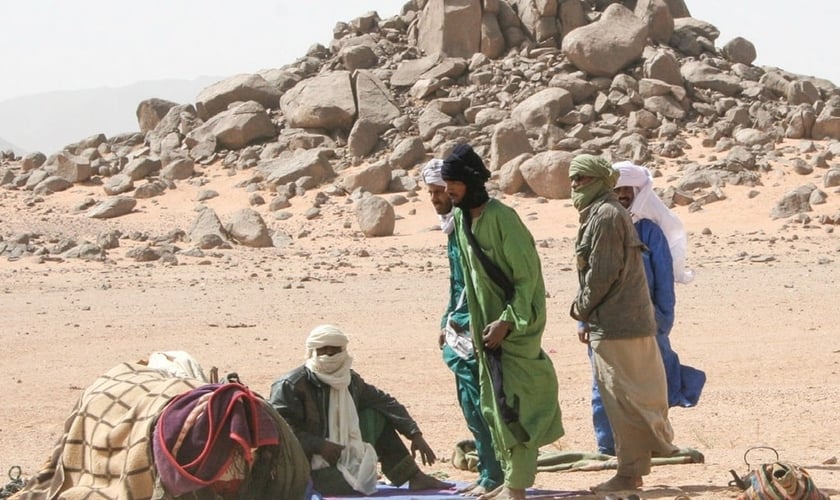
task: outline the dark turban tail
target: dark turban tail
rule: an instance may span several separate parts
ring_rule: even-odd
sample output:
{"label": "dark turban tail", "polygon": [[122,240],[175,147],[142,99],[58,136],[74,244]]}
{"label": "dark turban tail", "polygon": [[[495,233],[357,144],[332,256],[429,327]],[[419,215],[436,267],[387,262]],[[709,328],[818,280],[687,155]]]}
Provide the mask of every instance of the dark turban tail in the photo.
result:
{"label": "dark turban tail", "polygon": [[489,196],[486,190],[485,183],[490,177],[490,172],[469,144],[458,144],[444,161],[441,171],[442,178],[447,181],[460,181],[466,185],[466,193],[462,200],[455,205],[463,210],[467,210],[480,206],[489,200]]}

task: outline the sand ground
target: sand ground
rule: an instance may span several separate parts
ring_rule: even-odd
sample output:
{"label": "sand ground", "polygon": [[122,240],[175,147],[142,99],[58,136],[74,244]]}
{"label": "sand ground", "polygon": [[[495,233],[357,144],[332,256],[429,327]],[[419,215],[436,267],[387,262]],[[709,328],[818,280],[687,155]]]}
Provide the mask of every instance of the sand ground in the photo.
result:
{"label": "sand ground", "polygon": [[[218,250],[202,258],[179,256],[179,264],[139,263],[125,257],[126,250],[141,243],[125,238],[105,262],[0,260],[2,348],[0,375],[4,389],[0,411],[0,473],[17,464],[30,477],[47,457],[82,389],[118,362],[139,360],[155,350],[187,350],[207,368],[217,366],[222,373],[236,371],[253,390],[266,395],[274,378],[302,362],[304,337],[312,327],[325,322],[337,324],[353,337],[349,348],[358,372],[405,403],[442,461],[425,469],[461,481],[473,477],[448,463],[454,443],[469,436],[455,399],[453,376],[442,363],[436,341],[438,321],[446,300],[448,278],[443,234],[434,230],[435,214],[423,193],[399,207],[395,236],[368,240],[357,231],[347,198],[332,198],[317,219],[305,220],[314,192],[293,200],[292,217],[281,222],[264,212],[270,226],[292,237],[284,248]],[[705,370],[709,379],[698,407],[670,411],[677,444],[704,452],[706,464],[655,466],[640,494],[643,498],[673,498],[681,494],[700,499],[734,498],[738,491],[728,486],[730,469],[746,474],[745,451],[755,445],[775,447],[781,458],[807,467],[818,486],[834,496],[840,494],[840,309],[838,305],[840,241],[832,226],[772,221],[767,214],[784,191],[810,181],[821,186],[819,171],[807,178],[778,169],[767,174],[757,197],[749,198],[747,187],[725,186],[726,199],[694,213],[678,206],[691,238],[688,263],[697,273],[695,282],[677,287],[677,315],[671,342],[685,363]],[[571,250],[578,217],[567,199],[544,202],[525,195],[502,199],[516,207],[537,239],[548,295],[548,324],[542,344],[556,366],[566,435],[547,449],[593,451],[594,442],[589,409],[590,371],[584,346],[578,342],[567,309],[576,289]],[[56,241],[62,234],[91,239],[101,230],[113,228],[159,236],[175,228],[186,229],[194,217],[196,187],[185,182],[162,197],[140,201],[137,212],[112,221],[93,221],[70,210],[84,196],[104,197],[98,186],[79,186],[27,206],[28,193],[0,190],[0,225],[4,238],[27,230]],[[205,175],[223,196],[207,202],[222,218],[247,204],[247,193],[234,185],[249,175],[207,168]],[[581,490],[609,478],[611,471],[538,473],[536,487],[559,490]],[[817,206],[811,216],[838,213],[840,194],[829,192],[829,204]],[[753,463],[771,461],[772,455],[760,451],[749,455]]]}

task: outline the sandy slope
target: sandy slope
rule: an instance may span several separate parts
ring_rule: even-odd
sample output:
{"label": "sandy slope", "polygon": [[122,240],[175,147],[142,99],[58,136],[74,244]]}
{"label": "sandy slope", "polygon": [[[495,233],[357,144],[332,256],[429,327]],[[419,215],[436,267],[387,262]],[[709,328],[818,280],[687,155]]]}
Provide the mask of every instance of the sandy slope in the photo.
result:
{"label": "sandy slope", "polygon": [[[1,261],[3,345],[1,379],[6,389],[0,407],[0,472],[18,463],[29,476],[45,460],[82,388],[115,364],[144,357],[153,350],[182,349],[223,372],[236,371],[249,386],[265,395],[273,378],[302,362],[304,337],[313,326],[323,322],[337,323],[352,336],[351,350],[358,371],[405,402],[441,458],[448,459],[455,442],[468,436],[456,405],[452,375],[441,362],[436,343],[437,324],[445,302],[447,276],[443,235],[431,229],[437,219],[423,195],[396,209],[400,217],[394,237],[365,240],[354,228],[351,204],[338,197],[322,208],[322,217],[309,221],[302,216],[315,193],[293,200],[292,217],[284,222],[266,215],[269,225],[293,238],[288,247],[264,250],[238,249],[213,252],[204,258],[181,257],[179,266],[134,262],[124,257],[127,249],[140,243],[126,239],[106,263]],[[679,445],[697,448],[705,454],[706,464],[656,467],[647,479],[643,498],[672,498],[683,492],[694,498],[731,498],[729,468],[745,474],[744,452],[758,443],[776,448],[782,458],[808,467],[820,487],[840,495],[840,466],[829,462],[840,454],[840,335],[840,310],[837,306],[840,242],[830,226],[793,224],[769,219],[769,210],[784,191],[810,180],[820,186],[818,171],[812,179],[775,171],[768,174],[758,196],[749,199],[747,187],[724,187],[727,199],[693,213],[677,208],[690,232],[689,264],[698,273],[695,282],[678,288],[678,311],[671,341],[684,362],[706,370],[709,380],[698,408],[672,410],[671,417]],[[567,310],[576,286],[571,264],[577,216],[567,200],[543,202],[523,196],[503,198],[518,209],[537,238],[548,292],[549,322],[543,342],[557,369],[566,435],[553,446],[563,450],[590,450],[594,448],[589,412],[589,368],[584,346],[577,342]],[[92,239],[105,227],[160,235],[175,227],[186,229],[194,217],[196,186],[179,182],[178,189],[156,199],[140,201],[137,212],[113,221],[92,221],[72,212],[71,207],[86,196],[100,196],[101,187],[77,187],[26,208],[24,192],[0,191],[0,218],[4,238],[22,230]],[[234,185],[248,176],[247,171],[233,176],[208,168],[209,187],[223,194],[207,203],[223,218],[246,205],[247,193]],[[537,487],[580,490],[607,478],[611,472],[539,473]],[[470,478],[444,461],[428,469],[459,479]],[[840,195],[829,193],[829,204],[818,206],[812,215],[837,213]],[[668,164],[658,184],[677,174],[678,165]]]}

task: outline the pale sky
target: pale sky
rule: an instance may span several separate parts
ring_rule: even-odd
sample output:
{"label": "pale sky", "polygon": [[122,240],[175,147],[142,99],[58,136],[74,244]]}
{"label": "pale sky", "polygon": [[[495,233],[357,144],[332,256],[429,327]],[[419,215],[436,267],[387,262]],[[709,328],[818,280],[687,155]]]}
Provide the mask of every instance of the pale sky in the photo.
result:
{"label": "pale sky", "polygon": [[[96,0],[0,0],[2,23],[0,30],[0,102],[21,95],[50,91],[122,86],[145,80],[191,79],[204,75],[229,75],[282,66],[303,55],[308,47],[316,42],[328,44],[336,21],[346,21],[375,9],[384,18],[398,13],[404,2],[391,0],[242,0],[235,2],[216,0],[147,0],[135,2]],[[693,17],[709,21],[720,29],[719,47],[735,36],[742,36],[757,45],[758,64],[777,66],[790,71],[827,78],[840,86],[840,37],[835,24],[840,17],[840,0],[810,0],[786,6],[765,0],[686,0]]]}

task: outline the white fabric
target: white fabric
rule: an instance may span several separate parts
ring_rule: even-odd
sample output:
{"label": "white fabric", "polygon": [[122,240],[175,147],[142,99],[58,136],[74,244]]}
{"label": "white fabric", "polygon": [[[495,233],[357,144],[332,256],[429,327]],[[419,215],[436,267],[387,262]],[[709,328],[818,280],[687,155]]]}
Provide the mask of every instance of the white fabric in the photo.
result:
{"label": "white fabric", "polygon": [[209,381],[200,365],[196,359],[188,353],[184,351],[154,351],[149,357],[147,367],[163,371],[176,378],[190,378],[207,382]]}
{"label": "white fabric", "polygon": [[634,222],[643,219],[649,219],[658,225],[663,232],[668,242],[672,256],[675,281],[679,283],[690,283],[694,278],[694,272],[685,265],[687,246],[687,235],[683,225],[679,218],[667,207],[653,190],[653,177],[647,168],[635,165],[627,160],[612,165],[621,174],[615,188],[629,186],[634,187],[635,197],[629,209]]}
{"label": "white fabric", "polygon": [[[458,332],[451,326],[451,320],[452,313],[450,313],[444,328],[444,338],[447,345],[461,358],[466,360],[473,356],[474,351],[474,347],[470,330]],[[463,289],[455,309],[460,309],[466,300],[466,289]]]}
{"label": "white fabric", "polygon": [[[446,187],[446,182],[443,180],[441,171],[444,161],[440,159],[433,159],[426,163],[421,172],[423,182],[428,185],[434,185]],[[454,230],[454,219],[451,210],[449,214],[439,215],[441,230],[448,235]]]}
{"label": "white fabric", "polygon": [[[346,349],[349,340],[346,335],[333,325],[322,325],[311,331],[306,343],[307,357],[305,365],[324,383],[330,386],[328,417],[328,439],[345,447],[336,466],[347,482],[354,490],[366,495],[370,495],[376,492],[378,458],[372,445],[362,440],[357,410],[349,390],[352,360]],[[316,352],[317,347],[342,347],[342,351],[331,356],[318,356]],[[320,455],[313,455],[311,466],[315,470],[329,466],[328,462]]]}
{"label": "white fabric", "polygon": [[446,183],[443,179],[441,173],[444,160],[440,159],[432,159],[425,164],[422,170],[421,175],[425,184],[429,185],[431,184],[446,187]]}
{"label": "white fabric", "polygon": [[442,231],[447,235],[451,234],[455,226],[453,214],[454,213],[450,212],[445,215],[439,215],[440,221],[440,226]]}

